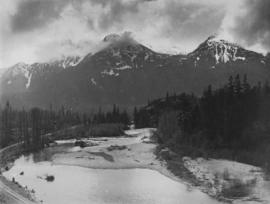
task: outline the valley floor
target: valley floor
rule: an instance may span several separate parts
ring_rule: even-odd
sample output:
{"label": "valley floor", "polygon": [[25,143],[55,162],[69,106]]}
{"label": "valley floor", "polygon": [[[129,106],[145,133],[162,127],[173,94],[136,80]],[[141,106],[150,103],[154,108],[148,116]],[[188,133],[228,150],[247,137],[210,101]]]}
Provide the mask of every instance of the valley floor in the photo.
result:
{"label": "valley floor", "polygon": [[[68,165],[73,165],[91,168],[114,169],[139,168],[146,168],[156,170],[172,179],[183,182],[183,181],[188,185],[197,185],[201,190],[210,195],[219,199],[228,201],[236,204],[245,203],[270,203],[270,182],[266,180],[261,168],[232,161],[224,160],[205,159],[201,158],[193,159],[186,157],[175,156],[168,160],[162,159],[156,151],[157,143],[151,140],[154,129],[139,129],[126,131],[127,137],[115,138],[91,138],[84,141],[92,145],[86,148],[74,147],[70,152],[63,154],[56,154],[52,160],[55,164]],[[60,143],[67,142],[75,142],[73,141],[59,141]],[[175,163],[172,169],[169,163]]]}
{"label": "valley floor", "polygon": [[[117,169],[146,168],[155,170],[177,181],[184,182],[191,187],[195,185],[204,192],[218,199],[224,200],[224,194],[232,199],[225,199],[231,203],[238,204],[246,203],[253,204],[261,203],[265,204],[270,203],[270,182],[265,179],[263,171],[260,168],[236,162],[224,160],[203,159],[203,158],[192,159],[188,157],[183,158],[176,155],[168,160],[162,159],[161,154],[156,152],[158,144],[152,140],[154,129],[139,129],[126,131],[126,136],[118,138],[90,138],[82,140],[89,146],[83,148],[75,146],[66,151],[54,154],[51,159],[54,165],[66,165],[77,166],[100,169]],[[248,194],[240,198],[233,192],[240,188],[245,193],[248,189]],[[57,144],[70,143],[74,143],[76,140],[56,141]],[[0,201],[5,198],[0,194]],[[225,185],[228,191],[223,191]],[[7,195],[5,199],[10,199]],[[4,187],[0,185],[0,189]]]}

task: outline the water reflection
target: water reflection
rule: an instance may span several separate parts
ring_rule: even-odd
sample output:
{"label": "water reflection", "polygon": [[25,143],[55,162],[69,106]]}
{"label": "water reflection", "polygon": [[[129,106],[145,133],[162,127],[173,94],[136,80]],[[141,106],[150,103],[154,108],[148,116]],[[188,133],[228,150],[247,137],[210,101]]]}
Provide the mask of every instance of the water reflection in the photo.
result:
{"label": "water reflection", "polygon": [[63,145],[54,146],[46,148],[33,154],[28,155],[29,157],[33,159],[34,163],[45,161],[51,161],[53,160],[53,156],[57,154],[62,154],[70,152],[74,148],[78,148],[73,146],[75,145],[71,144],[61,144]]}

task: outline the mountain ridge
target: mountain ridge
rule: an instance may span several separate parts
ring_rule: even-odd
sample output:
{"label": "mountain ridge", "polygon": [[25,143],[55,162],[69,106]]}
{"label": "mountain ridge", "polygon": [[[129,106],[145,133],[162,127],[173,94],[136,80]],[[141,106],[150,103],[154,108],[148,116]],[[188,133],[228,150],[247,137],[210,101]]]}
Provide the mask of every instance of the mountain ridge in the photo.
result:
{"label": "mountain ridge", "polygon": [[[38,106],[47,107],[51,103],[57,104],[57,106],[64,105],[71,108],[83,109],[93,107],[110,105],[114,103],[126,106],[142,105],[150,98],[156,98],[164,95],[168,92],[193,92],[199,95],[207,85],[219,86],[225,83],[230,75],[240,74],[241,75],[247,74],[252,83],[262,82],[270,79],[270,75],[268,58],[258,53],[244,49],[240,46],[212,36],[207,39],[203,42],[192,52],[186,55],[179,55],[163,54],[156,52],[132,39],[128,35],[124,38],[114,35],[104,38],[107,44],[102,49],[95,53],[90,53],[81,58],[76,57],[72,60],[66,60],[71,66],[67,65],[61,61],[55,63],[51,63],[51,66],[45,64],[43,68],[36,68],[36,70],[42,70],[35,72],[35,66],[31,65],[31,73],[25,74],[23,71],[20,77],[14,78],[10,75],[6,74],[2,75],[1,85],[2,100],[8,100],[28,106]],[[35,65],[39,67],[39,63]]]}

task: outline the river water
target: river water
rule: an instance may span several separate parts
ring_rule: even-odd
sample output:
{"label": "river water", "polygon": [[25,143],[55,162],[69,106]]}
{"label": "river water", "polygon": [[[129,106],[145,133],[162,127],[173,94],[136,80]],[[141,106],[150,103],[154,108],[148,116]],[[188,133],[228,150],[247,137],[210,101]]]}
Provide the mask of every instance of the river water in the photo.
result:
{"label": "river water", "polygon": [[[117,170],[107,169],[92,169],[74,166],[53,165],[53,163],[50,159],[46,160],[42,159],[38,160],[38,156],[32,154],[28,156],[22,156],[16,160],[12,168],[8,171],[4,172],[4,176],[11,180],[13,177],[23,186],[27,186],[28,189],[34,189],[36,197],[45,204],[106,204],[104,203],[127,204],[129,203],[134,204],[215,204],[220,203],[198,190],[190,187],[182,183],[177,182],[155,171],[146,169],[121,169]],[[48,182],[44,179],[47,175],[52,175],[56,178],[53,182]],[[21,171],[25,174],[20,175]]]}

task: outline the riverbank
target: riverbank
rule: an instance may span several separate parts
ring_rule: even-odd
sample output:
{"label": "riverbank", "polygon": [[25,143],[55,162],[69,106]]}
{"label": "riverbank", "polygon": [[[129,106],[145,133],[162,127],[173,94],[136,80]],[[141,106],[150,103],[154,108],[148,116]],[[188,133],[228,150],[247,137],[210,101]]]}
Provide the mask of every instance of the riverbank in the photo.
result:
{"label": "riverbank", "polygon": [[17,144],[12,145],[0,150],[0,203],[3,204],[10,204],[8,203],[17,204],[32,204],[34,203],[33,194],[29,189],[23,188],[20,184],[15,181],[14,182],[7,180],[3,175],[2,177],[2,172],[3,172],[9,169],[12,165],[13,161],[19,157],[23,152],[24,150],[22,144],[19,143]]}
{"label": "riverbank", "polygon": [[[36,191],[36,197],[39,199],[45,200],[44,194],[41,197],[40,193],[45,193],[46,191],[41,190],[34,185],[27,183],[24,179],[30,180],[29,178],[31,166],[20,165],[22,161],[26,161],[39,162],[40,165],[47,163],[55,170],[58,168],[65,168],[64,166],[68,165],[67,169],[78,167],[86,167],[83,171],[87,171],[86,168],[91,169],[104,169],[108,170],[117,169],[133,169],[132,172],[137,169],[149,169],[154,170],[172,179],[179,182],[174,182],[179,184],[183,183],[180,179],[167,170],[166,163],[165,161],[161,161],[156,158],[155,152],[157,144],[152,137],[154,129],[143,129],[139,130],[126,131],[126,136],[114,138],[92,138],[82,139],[87,145],[86,147],[82,148],[78,146],[74,146],[75,140],[57,141],[58,145],[54,145],[34,154],[26,155],[15,161],[13,170],[12,168],[11,173],[3,174],[10,179],[13,177],[24,185],[28,185]],[[48,169],[43,168],[42,173],[34,176],[34,179],[43,177],[43,175],[49,174],[55,177],[55,182],[59,182],[61,180],[61,176],[56,171],[54,172],[49,166]],[[207,195],[200,192],[198,194],[203,196],[204,199],[213,201]],[[47,182],[38,179],[37,182],[45,183]],[[154,183],[151,180],[147,181],[144,178],[145,182]],[[67,181],[73,179],[70,177],[66,177]],[[24,172],[24,175],[20,175],[20,172]],[[83,177],[78,174],[78,178]],[[87,180],[87,175],[83,176]],[[125,188],[129,188],[128,184]],[[177,189],[173,189],[173,191],[177,191]],[[195,192],[199,192],[197,189]]]}
{"label": "riverbank", "polygon": [[[83,148],[74,145],[75,141],[74,139],[68,140],[62,140],[56,141],[56,146],[46,148],[40,151],[40,157],[46,154],[46,158],[38,158],[42,160],[51,160],[53,165],[62,165],[77,166],[96,169],[132,169],[139,168],[155,170],[168,177],[179,182],[181,180],[166,169],[166,161],[162,162],[156,159],[155,150],[157,144],[151,139],[154,129],[141,129],[139,130],[130,130],[125,132],[125,136],[121,137],[102,137],[81,139],[87,144],[87,147]],[[23,152],[21,148],[17,148],[15,147],[10,147],[4,151],[6,153],[2,155],[2,161],[4,162],[1,166],[4,173],[6,167],[10,168],[13,161]],[[29,199],[33,200],[34,194],[31,194],[28,190],[13,182],[6,180],[5,177],[0,177],[0,181],[5,185],[13,189],[13,191]],[[66,146],[65,144],[71,144]],[[16,175],[15,180],[16,182]]]}
{"label": "riverbank", "polygon": [[197,187],[209,195],[219,200],[235,204],[240,204],[244,203],[253,204],[265,203],[266,204],[270,203],[270,183],[269,178],[261,168],[254,166],[238,162],[221,159],[216,159],[197,157],[193,158],[172,152],[169,148],[163,147],[162,149],[158,148],[157,153],[162,160],[166,161],[168,169],[175,175],[189,183]]}
{"label": "riverbank", "polygon": [[[106,137],[90,138],[80,139],[86,147],[74,146],[76,139],[56,141],[55,146],[48,147],[35,154],[37,158],[32,158],[33,160],[42,161],[50,161],[52,165],[59,166],[65,165],[72,166],[76,166],[95,169],[135,169],[137,168],[154,170],[176,181],[183,183],[192,188],[197,188],[209,195],[219,200],[226,201],[237,204],[244,203],[268,203],[270,199],[267,195],[270,188],[270,183],[265,181],[263,172],[260,168],[235,162],[223,160],[203,159],[202,158],[192,159],[188,157],[183,157],[172,152],[168,148],[159,149],[158,144],[153,136],[155,129],[146,128],[126,131],[124,137]],[[242,198],[238,198],[239,194]],[[267,186],[269,183],[269,189]]]}

